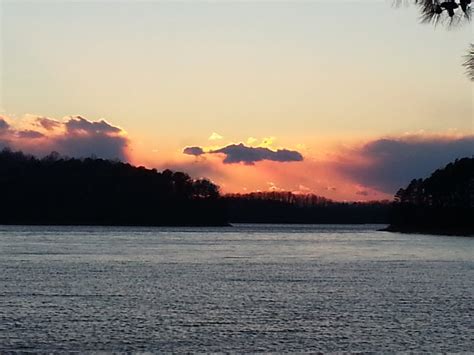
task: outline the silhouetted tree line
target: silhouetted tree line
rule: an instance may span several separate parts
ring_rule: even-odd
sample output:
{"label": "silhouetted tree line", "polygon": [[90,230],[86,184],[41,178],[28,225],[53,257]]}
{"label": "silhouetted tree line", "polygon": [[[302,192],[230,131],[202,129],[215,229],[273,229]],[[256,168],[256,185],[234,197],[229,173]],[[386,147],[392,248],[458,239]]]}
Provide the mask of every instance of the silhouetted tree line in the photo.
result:
{"label": "silhouetted tree line", "polygon": [[18,152],[3,150],[0,154],[0,223],[4,224],[115,225],[223,225],[227,223],[226,210],[223,206],[223,201],[219,199],[219,188],[207,179],[193,180],[185,173],[166,170],[161,172],[120,162],[93,158],[79,159],[66,158],[54,153],[41,159]]}
{"label": "silhouetted tree line", "polygon": [[185,173],[166,170],[161,172],[120,162],[93,158],[77,159],[64,157],[54,152],[42,159],[6,149],[0,152],[0,224],[111,225],[226,225],[230,222],[263,223],[386,223],[389,206],[389,202],[357,203],[337,203],[320,196],[294,194],[290,192],[259,192],[243,195],[235,194],[220,196],[218,186],[205,179],[193,179]]}
{"label": "silhouetted tree line", "polygon": [[396,194],[391,220],[390,230],[437,233],[460,234],[474,234],[474,158],[461,158],[441,169],[436,170],[431,176],[425,179],[413,179],[406,188],[400,189]]}
{"label": "silhouetted tree line", "polygon": [[245,194],[230,194],[223,196],[228,206],[230,220],[235,223],[289,223],[312,224],[349,224],[372,223],[388,223],[391,203],[387,201],[359,202],[336,202],[326,198],[312,194],[295,194],[291,192],[256,192]]}
{"label": "silhouetted tree line", "polygon": [[259,192],[220,196],[218,186],[205,179],[193,179],[185,173],[166,170],[161,172],[120,162],[94,158],[76,159],[63,157],[55,152],[41,159],[18,152],[3,149],[0,153],[0,224],[159,225],[226,225],[230,222],[237,223],[386,223],[391,222],[390,230],[417,232],[465,234],[474,232],[474,158],[459,159],[436,171],[428,179],[415,179],[405,188],[397,192],[394,203],[387,201],[359,202],[337,202],[312,194],[296,194],[289,192]]}

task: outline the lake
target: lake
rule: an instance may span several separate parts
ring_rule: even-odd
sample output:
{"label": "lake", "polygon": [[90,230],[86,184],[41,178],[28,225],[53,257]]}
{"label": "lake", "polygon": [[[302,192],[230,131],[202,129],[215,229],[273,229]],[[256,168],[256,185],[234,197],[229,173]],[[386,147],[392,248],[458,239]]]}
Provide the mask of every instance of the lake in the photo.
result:
{"label": "lake", "polygon": [[267,352],[336,351],[398,351],[457,352],[474,350],[473,338],[474,238],[400,234],[376,231],[382,226],[324,226],[239,225],[226,228],[42,227],[20,226],[0,226],[0,351],[64,351],[71,350],[208,352],[213,351]]}

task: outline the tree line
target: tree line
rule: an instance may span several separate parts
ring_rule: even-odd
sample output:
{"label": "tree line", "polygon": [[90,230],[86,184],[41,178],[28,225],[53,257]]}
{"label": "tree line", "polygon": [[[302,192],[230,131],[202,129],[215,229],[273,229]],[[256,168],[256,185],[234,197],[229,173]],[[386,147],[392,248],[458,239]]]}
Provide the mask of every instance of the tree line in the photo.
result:
{"label": "tree line", "polygon": [[257,192],[244,195],[236,194],[221,195],[217,185],[206,179],[193,179],[186,173],[167,170],[161,172],[143,167],[136,167],[126,163],[89,157],[83,159],[69,158],[53,153],[41,159],[6,149],[0,152],[0,188],[1,192],[0,215],[0,224],[79,225],[223,225],[240,222],[245,223],[387,223],[389,202],[357,203],[340,203],[312,194],[302,195],[289,192]]}
{"label": "tree line", "polygon": [[206,179],[193,179],[185,173],[168,170],[161,172],[120,162],[93,158],[78,159],[63,157],[55,152],[41,159],[18,152],[4,150],[0,152],[0,186],[1,192],[0,215],[0,224],[49,224],[68,225],[73,224],[106,225],[227,225],[226,209],[222,207],[218,186]]}
{"label": "tree line", "polygon": [[395,195],[391,218],[390,230],[427,232],[431,233],[474,234],[474,158],[461,158],[434,172],[427,179],[413,179],[406,188],[401,188]]}
{"label": "tree line", "polygon": [[92,158],[78,159],[65,157],[53,153],[41,159],[6,149],[0,152],[0,224],[87,225],[137,225],[152,226],[175,225],[213,225],[220,226],[235,223],[390,223],[389,231],[465,234],[474,234],[474,158],[461,158],[436,171],[427,179],[413,179],[408,186],[399,190],[392,201],[352,202],[338,202],[313,194],[296,194],[291,192],[275,191],[221,195],[217,185],[206,179],[192,179],[187,173],[136,167],[124,162]]}
{"label": "tree line", "polygon": [[350,224],[373,223],[388,223],[391,202],[387,201],[357,202],[338,202],[313,194],[296,194],[291,192],[277,191],[270,192],[256,192],[245,194],[229,194],[223,197],[229,209],[229,217],[231,221],[241,223],[289,223],[312,224]]}

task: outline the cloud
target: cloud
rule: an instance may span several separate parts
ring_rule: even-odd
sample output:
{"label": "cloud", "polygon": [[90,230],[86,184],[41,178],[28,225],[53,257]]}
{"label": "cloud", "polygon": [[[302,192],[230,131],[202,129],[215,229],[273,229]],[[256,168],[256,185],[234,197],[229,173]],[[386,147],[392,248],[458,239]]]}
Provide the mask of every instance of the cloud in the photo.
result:
{"label": "cloud", "polygon": [[0,133],[3,132],[7,131],[8,130],[10,126],[6,120],[1,117],[0,118]]}
{"label": "cloud", "polygon": [[118,159],[122,161],[127,160],[126,153],[126,148],[128,144],[128,139],[125,137],[104,135],[100,134],[80,136],[70,136],[66,134],[54,140],[56,146],[55,150],[64,155],[75,157],[89,157],[94,156],[106,159]]}
{"label": "cloud", "polygon": [[75,117],[71,117],[68,121],[64,123],[67,132],[75,134],[103,135],[112,134],[118,134],[123,131],[118,127],[113,126],[105,121],[106,120],[101,120],[97,122],[90,121],[80,116]]}
{"label": "cloud", "polygon": [[232,144],[222,148],[208,152],[213,154],[220,153],[226,155],[223,161],[225,164],[242,163],[252,165],[256,162],[265,160],[279,162],[294,162],[303,160],[303,156],[298,152],[285,149],[279,149],[275,151],[262,147],[250,147],[246,146],[242,143],[238,144]]}
{"label": "cloud", "polygon": [[193,147],[188,147],[184,148],[183,153],[183,154],[197,156],[203,155],[205,153],[203,149],[200,147],[195,146]]}
{"label": "cloud", "polygon": [[345,153],[346,155],[335,164],[336,170],[346,177],[364,186],[388,193],[394,193],[400,188],[406,186],[413,178],[423,178],[428,176],[435,170],[442,167],[458,158],[474,155],[474,135],[457,137],[416,135],[414,136],[383,138],[371,141],[359,148]]}
{"label": "cloud", "polygon": [[43,136],[45,135],[40,132],[32,130],[24,130],[22,131],[17,131],[17,135],[19,138],[28,139],[35,139],[45,137]]}
{"label": "cloud", "polygon": [[48,131],[54,130],[54,129],[59,127],[63,124],[62,123],[56,120],[45,117],[37,117],[36,120],[36,124]]}
{"label": "cloud", "polygon": [[224,154],[225,156],[224,161],[223,159],[224,164],[244,163],[246,165],[253,165],[257,162],[267,160],[265,161],[284,162],[295,162],[303,160],[303,156],[299,152],[286,149],[279,149],[275,151],[268,148],[260,146],[258,147],[250,147],[242,143],[238,144],[231,144],[218,149],[210,150],[205,151],[202,147],[197,146],[187,147],[183,148],[183,154],[195,156],[200,156],[206,154]]}
{"label": "cloud", "polygon": [[212,141],[219,140],[223,139],[224,137],[219,134],[215,132],[214,131],[208,139]]}
{"label": "cloud", "polygon": [[0,117],[0,133],[3,129],[0,145],[5,146],[39,156],[44,156],[54,150],[63,155],[80,158],[94,156],[106,159],[112,159],[127,160],[126,150],[129,143],[126,133],[120,128],[109,123],[104,120],[92,121],[80,116],[74,116],[61,121],[45,117],[35,117],[33,121],[28,124],[36,129],[17,129],[16,126],[24,127],[25,123],[19,121],[10,125],[4,119]]}
{"label": "cloud", "polygon": [[0,149],[6,148],[11,146],[10,141],[10,137],[12,133],[10,129],[10,125],[1,115],[0,117]]}

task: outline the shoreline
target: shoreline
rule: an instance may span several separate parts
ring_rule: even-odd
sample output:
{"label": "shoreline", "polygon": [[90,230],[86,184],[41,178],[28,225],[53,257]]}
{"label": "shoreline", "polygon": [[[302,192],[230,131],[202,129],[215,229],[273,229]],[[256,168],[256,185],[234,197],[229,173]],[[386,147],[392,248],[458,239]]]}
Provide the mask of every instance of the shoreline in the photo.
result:
{"label": "shoreline", "polygon": [[438,235],[455,236],[474,237],[474,229],[466,227],[451,227],[447,228],[439,227],[433,227],[411,226],[402,226],[390,225],[385,228],[381,229],[380,231],[401,233],[406,234],[423,234]]}
{"label": "shoreline", "polygon": [[193,223],[185,224],[187,223],[175,224],[133,224],[119,223],[115,224],[87,223],[10,223],[0,222],[0,226],[40,226],[63,227],[232,227],[232,224],[227,222],[225,223],[207,223],[199,224]]}

